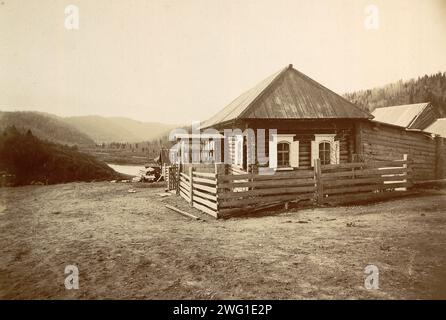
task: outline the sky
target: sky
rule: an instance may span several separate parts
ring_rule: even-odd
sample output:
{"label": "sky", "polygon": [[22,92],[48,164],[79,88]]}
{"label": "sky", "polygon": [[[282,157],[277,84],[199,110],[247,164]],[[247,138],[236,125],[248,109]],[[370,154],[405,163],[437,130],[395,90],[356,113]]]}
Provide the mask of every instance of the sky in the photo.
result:
{"label": "sky", "polygon": [[[383,85],[402,79],[407,79],[446,70],[446,0],[314,0],[310,1],[292,0],[93,0],[0,0],[0,111],[35,110],[63,116],[95,115],[128,117],[132,119],[176,124],[207,119],[242,93],[289,64],[339,94]],[[75,5],[79,10],[79,29],[73,28],[73,11],[64,12],[68,5]]]}

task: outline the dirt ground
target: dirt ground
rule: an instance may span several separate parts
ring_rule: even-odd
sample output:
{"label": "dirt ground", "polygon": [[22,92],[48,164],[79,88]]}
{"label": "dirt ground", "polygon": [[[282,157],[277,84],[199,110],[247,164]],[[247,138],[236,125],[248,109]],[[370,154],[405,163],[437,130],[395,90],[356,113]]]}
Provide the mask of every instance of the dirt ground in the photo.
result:
{"label": "dirt ground", "polygon": [[[446,298],[446,190],[431,191],[415,196],[363,206],[301,209],[257,217],[216,220],[188,207],[182,199],[175,196],[161,197],[162,188],[148,188],[135,184],[75,183],[47,186],[33,186],[0,189],[0,298],[5,299],[138,299],[334,299],[405,299]],[[364,268],[371,263],[379,268],[379,290],[367,290],[364,286]],[[76,265],[79,269],[79,290],[67,290],[64,285],[66,265]],[[167,202],[201,216],[201,221],[193,221],[164,207]],[[134,188],[136,193],[128,193],[128,188]]]}

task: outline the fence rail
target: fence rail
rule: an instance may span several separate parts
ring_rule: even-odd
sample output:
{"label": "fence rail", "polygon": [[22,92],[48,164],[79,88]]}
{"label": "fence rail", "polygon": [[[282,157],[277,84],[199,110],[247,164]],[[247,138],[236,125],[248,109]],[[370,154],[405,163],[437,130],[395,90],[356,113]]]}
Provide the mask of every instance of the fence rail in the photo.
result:
{"label": "fence rail", "polygon": [[337,165],[321,165],[319,159],[316,159],[313,170],[308,170],[285,172],[277,172],[272,175],[261,175],[253,173],[248,173],[223,165],[216,165],[214,173],[200,172],[189,166],[188,172],[174,173],[178,175],[177,193],[194,207],[217,218],[230,216],[236,213],[253,211],[263,208],[283,204],[287,207],[289,203],[303,202],[309,204],[344,204],[354,202],[379,200],[403,194],[412,186],[411,171],[408,167],[409,163],[407,159],[401,160],[346,163]]}

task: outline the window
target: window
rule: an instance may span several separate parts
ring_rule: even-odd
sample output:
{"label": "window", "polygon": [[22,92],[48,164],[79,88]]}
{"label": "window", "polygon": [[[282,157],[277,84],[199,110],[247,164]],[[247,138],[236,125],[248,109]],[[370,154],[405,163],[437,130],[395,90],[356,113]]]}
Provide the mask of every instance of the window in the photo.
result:
{"label": "window", "polygon": [[320,159],[321,165],[334,164],[340,164],[340,142],[335,140],[336,134],[315,134],[315,138],[314,141],[311,141],[311,166],[313,166],[316,159]]}
{"label": "window", "polygon": [[296,134],[273,134],[270,136],[269,145],[268,155],[269,161],[269,167],[274,169],[281,170],[291,170],[295,168],[299,167],[299,141],[294,140]]}
{"label": "window", "polygon": [[282,142],[277,144],[277,161],[278,167],[289,167],[290,151],[290,147],[289,143],[285,142]]}
{"label": "window", "polygon": [[331,144],[328,142],[322,142],[320,143],[319,144],[319,158],[321,162],[321,165],[326,165],[330,164],[331,154],[330,156]]}

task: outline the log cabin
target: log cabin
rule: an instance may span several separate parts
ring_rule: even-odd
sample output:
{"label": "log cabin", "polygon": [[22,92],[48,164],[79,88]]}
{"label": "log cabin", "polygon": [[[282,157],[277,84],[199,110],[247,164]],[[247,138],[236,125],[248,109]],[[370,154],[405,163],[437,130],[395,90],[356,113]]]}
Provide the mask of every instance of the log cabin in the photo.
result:
{"label": "log cabin", "polygon": [[[297,70],[289,65],[261,82],[241,95],[215,115],[200,125],[202,130],[213,128],[223,136],[225,129],[239,129],[243,131],[252,128],[256,136],[253,143],[245,134],[235,134],[227,139],[229,153],[222,155],[222,161],[239,167],[245,171],[249,171],[249,164],[271,168],[275,170],[287,170],[308,169],[312,167],[315,159],[319,158],[322,164],[338,164],[352,161],[359,148],[357,136],[361,133],[361,124],[373,118],[371,114],[361,109],[345,99]],[[257,129],[267,129],[270,133],[265,135],[264,143],[257,143]],[[260,163],[256,157],[260,150],[269,160],[265,163]],[[275,129],[275,134],[271,133]]]}

